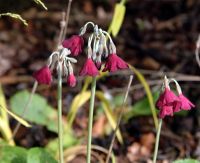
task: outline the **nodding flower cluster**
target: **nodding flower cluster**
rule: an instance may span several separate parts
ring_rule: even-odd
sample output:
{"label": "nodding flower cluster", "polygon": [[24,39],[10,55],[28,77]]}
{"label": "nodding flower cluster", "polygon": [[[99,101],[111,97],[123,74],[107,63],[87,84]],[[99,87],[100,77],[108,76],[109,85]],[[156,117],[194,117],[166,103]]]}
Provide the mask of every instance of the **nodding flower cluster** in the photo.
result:
{"label": "nodding flower cluster", "polygon": [[48,60],[48,64],[37,71],[33,74],[33,76],[37,81],[40,84],[45,84],[50,85],[52,80],[52,74],[54,69],[56,68],[56,70],[61,72],[62,76],[66,76],[67,78],[67,83],[70,87],[74,87],[76,84],[76,79],[73,72],[73,68],[71,64],[72,63],[76,63],[77,61],[77,60],[68,56],[72,53],[71,52],[69,49],[61,47],[59,47],[59,49],[51,54]]}
{"label": "nodding flower cluster", "polygon": [[[95,76],[99,74],[99,69],[100,71],[103,64],[102,63],[102,59],[105,59],[106,61],[105,65],[102,71],[105,72],[105,71],[114,72],[121,69],[125,69],[128,68],[128,64],[119,57],[117,56],[116,52],[116,48],[109,34],[105,31],[104,31],[92,22],[87,22],[81,29],[79,36],[72,36],[72,38],[65,40],[62,44],[65,48],[69,48],[75,56],[82,52],[83,38],[82,36],[86,33],[88,25],[92,25],[93,29],[93,33],[89,36],[87,48],[87,59],[80,72],[80,75],[83,76],[87,75],[90,76]],[[80,45],[76,47],[78,48],[74,48],[74,44],[75,45],[78,44]]]}
{"label": "nodding flower cluster", "polygon": [[[164,91],[160,94],[159,98],[156,103],[156,107],[160,110],[159,115],[159,117],[163,119],[166,116],[173,116],[175,112],[178,112],[182,110],[189,110],[195,106],[191,101],[182,94],[182,91],[180,86],[176,80],[174,79],[170,79],[169,81],[165,75],[164,84]],[[174,94],[174,92],[170,90],[170,89],[169,85],[171,81],[175,82],[176,86],[176,88],[178,95]]]}
{"label": "nodding flower cluster", "polygon": [[[80,71],[80,76],[95,76],[99,75],[99,71],[102,70],[103,72],[107,71],[112,72],[119,70],[128,68],[128,64],[119,57],[116,53],[116,48],[109,34],[105,31],[104,31],[92,22],[88,22],[82,27],[79,35],[74,35],[70,38],[62,42],[62,44],[57,51],[53,52],[49,58],[49,62],[48,65],[43,67],[39,70],[34,73],[33,76],[40,84],[50,84],[52,80],[52,73],[57,63],[57,70],[62,71],[62,75],[67,77],[67,82],[69,86],[74,87],[76,84],[76,79],[73,73],[73,68],[71,63],[77,63],[76,59],[68,56],[70,55],[75,57],[82,53],[83,49],[84,41],[83,36],[86,32],[89,24],[93,26],[93,31],[91,35],[90,35],[88,39],[87,52],[87,58],[83,66]],[[106,61],[103,68],[102,59]]]}

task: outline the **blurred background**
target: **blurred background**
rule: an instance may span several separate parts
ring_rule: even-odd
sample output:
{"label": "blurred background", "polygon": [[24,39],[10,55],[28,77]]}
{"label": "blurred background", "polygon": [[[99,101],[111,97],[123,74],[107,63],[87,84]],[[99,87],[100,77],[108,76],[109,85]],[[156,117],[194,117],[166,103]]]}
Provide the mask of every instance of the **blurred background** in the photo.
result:
{"label": "blurred background", "polygon": [[[162,84],[162,80],[165,74],[169,77],[174,77],[179,81],[184,93],[197,107],[189,112],[183,112],[173,117],[168,117],[164,119],[161,137],[158,158],[163,163],[171,162],[176,159],[189,157],[199,159],[200,161],[200,118],[199,105],[200,91],[199,83],[200,79],[199,74],[199,68],[196,62],[195,55],[196,42],[200,29],[200,0],[127,0],[125,4],[126,8],[125,16],[120,31],[114,39],[117,49],[118,55],[138,70],[145,77],[145,82],[149,84],[154,102],[158,97]],[[17,0],[0,1],[0,13],[11,12],[19,14],[27,21],[28,26],[26,26],[20,21],[7,17],[0,17],[0,81],[2,88],[1,96],[6,96],[7,107],[15,113],[19,115],[25,101],[28,97],[33,85],[34,81],[32,77],[32,73],[42,67],[46,62],[49,56],[56,46],[62,17],[62,12],[66,10],[68,1],[62,0],[43,0],[44,4],[48,7],[47,12],[40,6],[31,1]],[[151,161],[155,139],[155,128],[149,103],[144,86],[135,74],[131,88],[126,106],[124,115],[120,127],[120,132],[114,145],[114,152],[116,157],[117,163],[139,163]],[[37,146],[44,147],[54,155],[56,151],[54,139],[57,137],[56,128],[56,110],[57,104],[56,79],[51,86],[39,85],[30,108],[24,118],[32,124],[32,128],[27,129],[22,125],[14,139],[18,146],[29,148]],[[113,131],[113,127],[119,114],[131,71],[124,71],[101,77],[97,83],[97,88],[103,95],[108,102],[107,108],[112,109],[111,120],[104,106],[105,101],[100,98],[96,100],[95,107],[95,114],[93,132],[93,144],[108,149],[111,139]],[[107,30],[112,20],[115,4],[121,1],[113,0],[73,0],[72,3],[66,38],[74,34],[78,34],[80,29],[86,22],[91,21],[99,25],[102,29]],[[63,85],[63,120],[66,126],[70,117],[71,119],[70,131],[65,132],[65,149],[70,151],[70,148],[86,144],[87,132],[88,110],[89,103],[87,99],[79,106],[74,117],[69,115],[72,104],[77,94],[79,94],[85,82],[83,78],[78,77],[78,85],[74,88],[67,87],[65,79]],[[75,74],[77,75],[86,58],[86,54],[84,52],[78,59],[78,64],[74,65]],[[76,153],[68,161],[75,163],[84,162],[84,154]],[[10,117],[9,123],[12,131],[16,125],[17,121]],[[96,151],[101,158],[106,157],[101,152]],[[123,142],[121,142],[120,135],[122,136]]]}

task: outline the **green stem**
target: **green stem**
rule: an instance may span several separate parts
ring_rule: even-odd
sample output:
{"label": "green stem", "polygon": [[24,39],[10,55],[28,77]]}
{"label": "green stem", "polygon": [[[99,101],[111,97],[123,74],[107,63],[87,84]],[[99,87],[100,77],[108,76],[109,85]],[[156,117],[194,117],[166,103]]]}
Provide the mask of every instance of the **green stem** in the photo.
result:
{"label": "green stem", "polygon": [[64,163],[63,152],[63,136],[62,121],[62,68],[60,67],[58,71],[58,93],[57,91],[58,95],[58,129],[59,141],[58,139],[59,143],[59,157],[60,163]]}
{"label": "green stem", "polygon": [[92,135],[92,126],[93,120],[94,104],[95,99],[96,83],[96,77],[93,77],[92,81],[91,90],[91,97],[90,102],[89,115],[88,130],[88,136],[87,151],[87,163],[90,163],[91,159],[91,151]]}
{"label": "green stem", "polygon": [[158,128],[156,136],[156,141],[154,150],[153,163],[156,163],[157,156],[159,144],[160,135],[162,124],[162,119],[159,120]]}

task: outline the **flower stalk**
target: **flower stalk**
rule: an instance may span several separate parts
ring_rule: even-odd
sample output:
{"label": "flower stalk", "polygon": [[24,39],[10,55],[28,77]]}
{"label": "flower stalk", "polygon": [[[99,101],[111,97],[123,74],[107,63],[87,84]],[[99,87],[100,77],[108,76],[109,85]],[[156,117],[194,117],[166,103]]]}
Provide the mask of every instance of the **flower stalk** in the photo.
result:
{"label": "flower stalk", "polygon": [[58,99],[58,130],[59,140],[58,138],[59,144],[59,157],[60,163],[64,163],[63,152],[63,136],[62,121],[62,70],[61,65],[59,65],[58,70],[58,86],[57,84],[58,89],[57,87],[58,93],[57,91],[58,95],[57,93]]}
{"label": "flower stalk", "polygon": [[[196,106],[187,98],[182,94],[182,91],[180,86],[178,82],[174,79],[173,78],[168,80],[166,76],[164,78],[163,86],[163,90],[158,99],[156,103],[157,110],[158,108],[159,110],[159,121],[158,128],[156,136],[156,140],[155,145],[153,159],[153,163],[156,163],[157,156],[159,144],[160,135],[162,124],[162,118],[163,120],[166,116],[170,116],[173,117],[175,112],[178,112],[182,110],[190,110]],[[171,81],[175,82],[176,86],[176,91],[177,89],[178,96],[171,90],[169,85]]]}
{"label": "flower stalk", "polygon": [[153,162],[154,163],[156,163],[158,150],[159,144],[160,136],[162,125],[162,119],[159,119],[158,129],[157,132],[156,137],[156,141],[154,149]]}
{"label": "flower stalk", "polygon": [[87,150],[87,163],[90,163],[91,159],[91,151],[92,135],[93,118],[94,108],[95,95],[96,89],[96,77],[94,77],[92,78],[91,93],[91,97],[89,110],[89,114],[88,129],[88,135]]}

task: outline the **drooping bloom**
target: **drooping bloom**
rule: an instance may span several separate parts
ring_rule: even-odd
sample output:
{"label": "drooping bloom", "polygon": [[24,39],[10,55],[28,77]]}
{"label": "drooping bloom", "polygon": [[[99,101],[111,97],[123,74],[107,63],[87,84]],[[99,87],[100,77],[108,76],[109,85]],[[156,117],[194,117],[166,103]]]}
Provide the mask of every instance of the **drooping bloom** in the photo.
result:
{"label": "drooping bloom", "polygon": [[128,68],[128,64],[114,53],[112,55],[111,53],[108,57],[107,61],[103,70],[103,72],[107,71],[111,72],[115,72],[115,71],[123,69],[127,69]]}
{"label": "drooping bloom", "polygon": [[156,103],[156,107],[160,110],[159,116],[160,118],[164,118],[164,117],[169,115],[173,116],[173,113],[176,112],[180,111],[181,107],[181,103],[179,99],[169,88],[165,88],[165,90],[160,96]]}
{"label": "drooping bloom", "polygon": [[73,73],[71,74],[67,77],[67,84],[71,87],[75,87],[76,83],[76,79]]}
{"label": "drooping bloom", "polygon": [[82,37],[82,36],[77,35],[73,35],[72,37],[68,39],[63,41],[62,43],[63,47],[70,49],[72,55],[74,56],[78,56],[82,51],[83,45],[84,45],[84,41]]}
{"label": "drooping bloom", "polygon": [[50,85],[50,84],[52,80],[51,70],[50,70],[48,66],[45,66],[43,67],[34,73],[33,76],[37,81],[39,84],[45,84]]}
{"label": "drooping bloom", "polygon": [[168,105],[173,105],[174,101],[179,101],[178,97],[173,93],[170,89],[166,88],[163,93],[159,96],[159,98],[156,103],[156,107],[159,109],[162,109],[163,106]]}
{"label": "drooping bloom", "polygon": [[194,107],[196,106],[186,97],[182,94],[178,94],[180,95],[178,97],[181,103],[181,109],[184,110],[189,110]]}
{"label": "drooping bloom", "polygon": [[80,72],[81,77],[82,76],[87,76],[85,75],[92,76],[97,76],[99,73],[97,68],[91,58],[88,58],[85,63]]}
{"label": "drooping bloom", "polygon": [[160,111],[159,114],[159,118],[163,118],[162,119],[166,117],[164,116],[173,116],[173,106],[170,106],[164,105]]}

